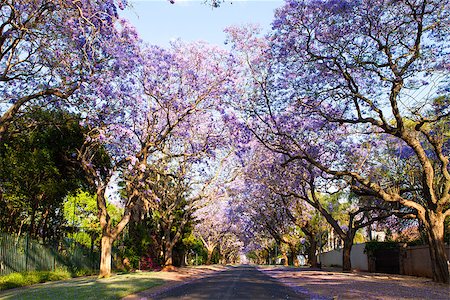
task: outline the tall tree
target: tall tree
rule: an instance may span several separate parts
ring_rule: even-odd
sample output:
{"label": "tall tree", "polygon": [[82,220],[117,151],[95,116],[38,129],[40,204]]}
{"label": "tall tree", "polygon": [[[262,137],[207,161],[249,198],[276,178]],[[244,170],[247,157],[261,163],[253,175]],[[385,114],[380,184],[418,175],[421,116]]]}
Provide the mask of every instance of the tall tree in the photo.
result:
{"label": "tall tree", "polygon": [[[238,167],[236,163],[236,157],[233,150],[227,153],[222,154],[221,157],[217,157],[208,173],[214,173],[203,187],[202,198],[199,204],[199,208],[194,215],[196,219],[196,225],[194,229],[195,234],[202,242],[207,251],[207,257],[206,264],[211,264],[213,252],[215,251],[224,237],[231,229],[236,222],[236,216],[233,211],[232,206],[232,197],[228,192],[227,188],[232,185],[238,174]],[[223,135],[227,134],[226,131],[223,131]],[[223,148],[222,151],[229,150]]]}
{"label": "tall tree", "polygon": [[46,242],[57,239],[62,234],[61,229],[64,221],[61,213],[62,203],[65,196],[79,188],[87,185],[81,167],[75,160],[76,149],[82,145],[84,129],[79,125],[79,118],[75,115],[59,110],[46,111],[36,108],[33,112],[11,125],[8,135],[4,135],[0,148],[0,188],[2,196],[1,208],[2,214],[1,222],[3,230],[19,234],[26,231],[34,238],[41,238]]}
{"label": "tall tree", "polygon": [[[302,129],[309,133],[320,133],[321,138],[311,143],[289,143],[292,148],[283,147],[292,160],[304,160],[326,173],[353,181],[353,186],[388,202],[397,202],[414,210],[426,228],[432,261],[433,279],[438,282],[449,282],[448,260],[446,256],[443,237],[445,219],[450,216],[450,175],[446,132],[449,124],[448,85],[446,78],[449,68],[447,61],[450,7],[448,1],[380,1],[291,1],[278,11],[274,22],[273,53],[279,63],[277,71],[280,76],[277,85],[283,91],[286,101],[295,103],[297,113],[316,122]],[[346,150],[358,152],[369,145],[378,151],[385,151],[387,144],[395,143],[412,152],[420,172],[420,193],[412,193],[404,182],[399,182],[389,174],[380,179],[369,172],[379,162],[363,152],[355,163],[344,163],[349,154]],[[314,147],[338,153],[343,163],[337,164],[312,154]],[[377,136],[384,142],[377,142]]]}
{"label": "tall tree", "polygon": [[196,213],[198,220],[194,230],[195,234],[199,237],[207,251],[207,258],[206,263],[207,265],[211,264],[213,252],[219,245],[222,239],[231,228],[232,219],[230,219],[226,212],[225,205],[229,203],[220,200],[216,193],[214,199],[204,207],[200,208]]}
{"label": "tall tree", "polygon": [[[124,68],[130,71],[121,78],[112,77],[109,84],[111,91],[105,91],[104,99],[115,97],[116,101],[101,101],[100,111],[88,120],[92,129],[84,147],[79,153],[79,157],[92,183],[97,189],[97,198],[102,229],[102,263],[100,276],[109,276],[111,264],[111,245],[129,221],[133,207],[157,199],[142,192],[149,171],[156,170],[153,164],[165,157],[175,161],[201,160],[203,155],[213,155],[215,148],[222,144],[220,115],[217,111],[217,105],[228,90],[227,84],[229,80],[228,59],[226,52],[202,43],[185,44],[178,42],[166,49],[152,45],[141,51],[133,48],[128,50],[129,56]],[[125,183],[126,195],[123,219],[115,226],[111,226],[106,204],[105,191],[115,172],[120,172]],[[100,168],[93,163],[91,158],[98,156],[99,145],[109,152],[112,161],[109,169]],[[131,30],[126,36],[132,36]]]}
{"label": "tall tree", "polygon": [[[98,246],[99,238],[102,235],[97,213],[97,202],[94,195],[86,191],[80,189],[67,196],[63,204],[64,225],[69,228],[71,228],[71,234],[67,235],[78,243],[87,247],[91,247],[93,250],[94,245]],[[121,215],[121,209],[111,203],[108,203],[108,209],[113,220],[113,224],[117,223]]]}
{"label": "tall tree", "polygon": [[[252,119],[247,123],[262,143],[274,151],[285,155],[288,168],[291,162],[308,165],[338,180],[345,180],[355,191],[389,202],[396,202],[414,212],[426,227],[433,266],[433,279],[439,282],[449,282],[449,273],[443,238],[444,220],[450,216],[450,181],[447,132],[449,122],[448,87],[447,75],[449,68],[447,61],[450,12],[448,1],[302,1],[289,1],[277,11],[271,36],[267,39],[257,37],[251,32],[234,28],[228,31],[235,41],[234,47],[248,61],[241,71],[248,79],[245,100]],[[410,153],[418,169],[419,178],[409,183],[409,177],[381,171],[394,159],[400,157],[401,153]],[[379,159],[390,153],[392,160]],[[398,151],[390,151],[396,146]]]}
{"label": "tall tree", "polygon": [[148,168],[146,175],[142,197],[147,205],[159,230],[158,236],[163,255],[163,265],[169,267],[173,265],[173,250],[176,244],[181,241],[188,226],[193,220],[192,214],[194,210],[197,199],[189,196],[191,192],[186,181],[185,166],[169,167],[167,161],[160,161],[157,168]]}
{"label": "tall tree", "polygon": [[[118,18],[116,1],[112,0],[93,1],[89,0],[76,1],[68,0],[7,0],[0,3],[0,90],[1,95],[0,122],[0,139],[4,135],[11,123],[15,121],[29,105],[57,103],[61,105],[80,105],[91,99],[85,96],[81,102],[79,96],[85,94],[86,85],[97,79],[95,75],[102,72],[108,64],[104,58],[117,48],[110,45],[117,33],[116,24]],[[123,1],[119,1],[119,6],[123,6]]]}

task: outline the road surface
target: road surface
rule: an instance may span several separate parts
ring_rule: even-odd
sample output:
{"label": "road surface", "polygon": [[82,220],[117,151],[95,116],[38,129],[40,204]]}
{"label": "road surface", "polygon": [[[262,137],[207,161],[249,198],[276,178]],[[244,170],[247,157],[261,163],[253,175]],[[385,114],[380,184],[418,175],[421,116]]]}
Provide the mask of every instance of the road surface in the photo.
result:
{"label": "road surface", "polygon": [[219,272],[205,278],[194,281],[174,288],[170,290],[154,296],[153,299],[209,299],[221,299],[225,300],[230,299],[255,299],[259,300],[268,299],[308,299],[307,297],[297,294],[291,289],[283,285],[274,279],[266,275],[259,271],[254,267],[250,266],[240,266],[238,267],[233,267],[227,270]]}

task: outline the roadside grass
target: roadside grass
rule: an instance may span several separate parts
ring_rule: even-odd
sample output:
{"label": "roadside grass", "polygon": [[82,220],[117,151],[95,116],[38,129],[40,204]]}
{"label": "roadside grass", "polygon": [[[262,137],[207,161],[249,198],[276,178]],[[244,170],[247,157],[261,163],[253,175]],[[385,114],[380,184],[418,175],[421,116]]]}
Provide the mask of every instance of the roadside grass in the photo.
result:
{"label": "roadside grass", "polygon": [[15,273],[7,274],[9,275],[0,276],[0,291],[13,288],[22,287],[45,282],[52,281],[65,280],[71,278],[72,274],[66,270],[58,270],[56,271],[34,271]]}
{"label": "roadside grass", "polygon": [[130,294],[138,292],[163,284],[164,280],[160,279],[156,272],[143,272],[141,273],[134,273],[118,275],[105,279],[98,279],[95,277],[86,277],[34,285],[24,288],[8,290],[0,292],[0,299],[38,299],[42,300],[49,299],[74,299],[78,300],[89,299],[120,299]]}

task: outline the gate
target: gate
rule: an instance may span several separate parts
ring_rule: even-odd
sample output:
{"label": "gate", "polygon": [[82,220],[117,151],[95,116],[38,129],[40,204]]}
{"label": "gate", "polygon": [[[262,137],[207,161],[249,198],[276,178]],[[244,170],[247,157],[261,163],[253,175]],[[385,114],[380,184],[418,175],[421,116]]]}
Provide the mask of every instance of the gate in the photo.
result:
{"label": "gate", "polygon": [[391,249],[378,249],[374,251],[375,265],[375,272],[383,273],[396,274],[400,274],[400,261],[399,257],[400,253],[399,248],[395,248]]}

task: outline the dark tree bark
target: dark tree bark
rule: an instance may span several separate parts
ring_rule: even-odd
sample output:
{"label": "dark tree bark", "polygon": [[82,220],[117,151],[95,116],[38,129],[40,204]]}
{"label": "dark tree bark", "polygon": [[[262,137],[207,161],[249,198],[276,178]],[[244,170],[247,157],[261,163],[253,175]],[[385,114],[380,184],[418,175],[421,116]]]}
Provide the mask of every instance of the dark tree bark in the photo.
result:
{"label": "dark tree bark", "polygon": [[346,237],[344,240],[343,254],[342,261],[342,266],[343,271],[348,272],[352,271],[351,256],[351,252],[353,244],[354,234],[349,234],[347,233]]}
{"label": "dark tree bark", "polygon": [[444,233],[444,222],[442,214],[433,214],[432,212],[428,212],[425,217],[427,221],[424,224],[426,229],[427,239],[428,239],[430,256],[432,264],[433,281],[437,282],[448,283],[449,281],[449,266],[447,254],[445,250]]}
{"label": "dark tree bark", "polygon": [[314,237],[310,237],[309,240],[310,245],[308,253],[308,263],[310,264],[311,268],[316,268],[318,267],[317,254],[317,242]]}

